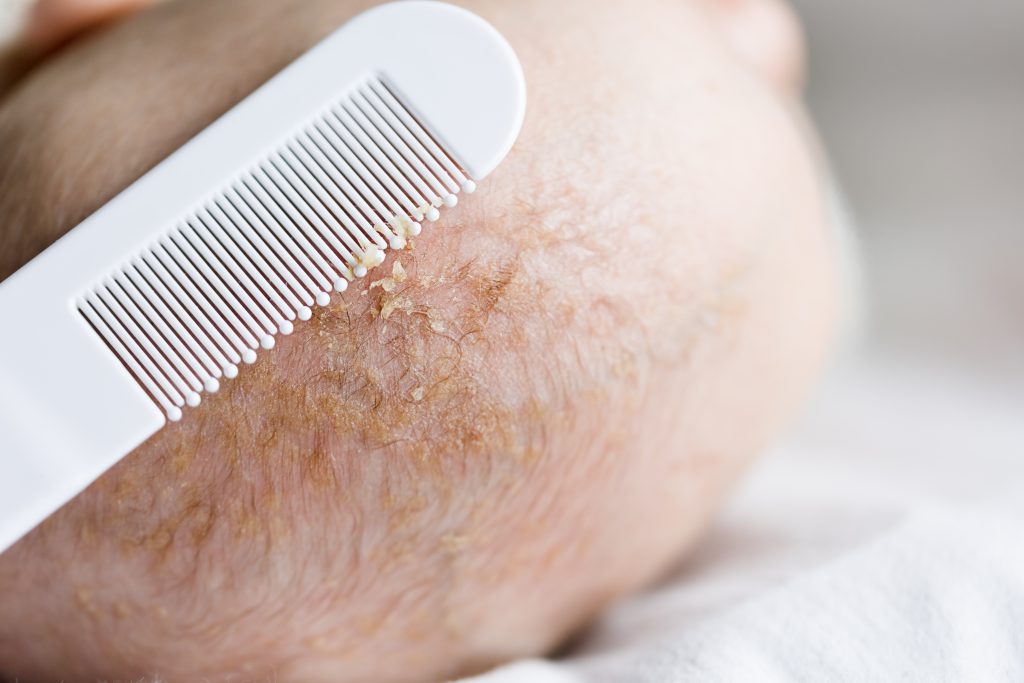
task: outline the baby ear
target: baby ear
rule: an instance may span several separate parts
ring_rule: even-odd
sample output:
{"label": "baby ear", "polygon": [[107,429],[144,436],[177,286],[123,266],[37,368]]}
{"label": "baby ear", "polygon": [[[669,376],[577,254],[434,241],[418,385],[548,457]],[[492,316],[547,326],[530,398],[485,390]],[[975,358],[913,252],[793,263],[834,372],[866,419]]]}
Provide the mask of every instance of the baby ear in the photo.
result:
{"label": "baby ear", "polygon": [[707,7],[720,28],[725,40],[739,57],[776,87],[788,92],[798,91],[804,83],[806,63],[806,48],[800,22],[792,8],[783,0],[700,0]]}
{"label": "baby ear", "polygon": [[43,55],[97,26],[123,17],[153,3],[156,0],[36,0],[30,10],[22,32],[21,42],[26,50],[36,55]]}

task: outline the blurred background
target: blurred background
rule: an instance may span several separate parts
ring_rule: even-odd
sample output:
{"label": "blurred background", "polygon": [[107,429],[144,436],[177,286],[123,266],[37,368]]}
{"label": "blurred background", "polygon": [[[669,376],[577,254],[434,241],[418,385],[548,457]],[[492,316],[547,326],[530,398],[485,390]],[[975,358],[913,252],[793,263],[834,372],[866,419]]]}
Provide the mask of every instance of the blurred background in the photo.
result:
{"label": "blurred background", "polygon": [[0,0],[0,41],[8,40],[13,33],[20,22],[21,16],[30,4],[32,0]]}
{"label": "blurred background", "polygon": [[811,50],[810,106],[824,136],[857,223],[866,272],[869,350],[909,356],[905,361],[939,365],[1024,388],[1024,52],[1024,4],[1018,0],[981,0],[937,3],[932,0],[794,0],[804,22]]}
{"label": "blurred background", "polygon": [[782,450],[796,449],[806,456],[791,463],[795,472],[818,466],[826,478],[837,478],[853,466],[875,487],[891,487],[893,500],[919,499],[948,501],[993,500],[1024,476],[1024,127],[1024,3],[1014,0],[978,0],[963,3],[922,0],[791,0],[805,25],[810,51],[809,106],[824,139],[851,212],[862,259],[865,319],[860,343],[837,365]]}

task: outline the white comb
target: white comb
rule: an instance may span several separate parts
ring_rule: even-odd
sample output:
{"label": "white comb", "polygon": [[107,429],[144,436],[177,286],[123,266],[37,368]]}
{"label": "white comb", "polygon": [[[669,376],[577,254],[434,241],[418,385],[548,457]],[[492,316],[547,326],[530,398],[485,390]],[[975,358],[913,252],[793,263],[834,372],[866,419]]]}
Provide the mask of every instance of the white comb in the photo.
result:
{"label": "white comb", "polygon": [[386,248],[400,248],[424,218],[431,221],[495,168],[511,148],[525,115],[525,87],[521,68],[510,46],[490,25],[469,12],[443,3],[410,0],[382,6],[359,16],[312,49],[0,285],[0,551],[5,549],[154,433],[248,363],[312,311],[382,260]]}

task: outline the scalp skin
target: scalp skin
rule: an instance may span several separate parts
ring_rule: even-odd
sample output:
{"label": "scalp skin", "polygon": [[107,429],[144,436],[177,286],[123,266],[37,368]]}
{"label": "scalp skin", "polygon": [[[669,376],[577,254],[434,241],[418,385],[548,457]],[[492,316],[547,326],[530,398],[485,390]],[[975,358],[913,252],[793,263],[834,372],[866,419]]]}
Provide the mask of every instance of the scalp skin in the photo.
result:
{"label": "scalp skin", "polygon": [[[815,373],[831,331],[832,279],[818,176],[788,98],[733,56],[699,3],[647,0],[624,15],[612,3],[475,0],[464,4],[491,21],[510,39],[526,68],[531,103],[521,139],[498,171],[404,252],[314,317],[181,422],[164,429],[0,558],[0,674],[21,680],[310,681],[435,680],[554,648],[611,600],[653,579],[693,544],[730,483],[782,425]],[[0,107],[0,216],[0,278],[10,273],[368,2],[185,1],[171,3],[74,43],[26,78]]]}

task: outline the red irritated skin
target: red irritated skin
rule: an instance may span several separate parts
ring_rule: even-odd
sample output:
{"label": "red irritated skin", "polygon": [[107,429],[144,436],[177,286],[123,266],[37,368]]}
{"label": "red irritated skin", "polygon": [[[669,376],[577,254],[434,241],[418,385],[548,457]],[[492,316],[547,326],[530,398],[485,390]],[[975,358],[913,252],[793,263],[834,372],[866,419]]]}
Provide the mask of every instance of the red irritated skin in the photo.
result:
{"label": "red irritated skin", "polygon": [[[308,322],[179,423],[164,429],[0,558],[0,678],[22,681],[414,681],[443,679],[555,648],[611,601],[651,581],[692,546],[733,480],[782,427],[813,379],[832,335],[834,282],[821,185],[794,92],[802,73],[800,37],[786,9],[768,0],[638,0],[629,6],[588,0],[465,0],[510,40],[524,64],[530,93],[527,121],[514,151],[478,191]],[[0,104],[0,277],[6,276],[369,2],[342,0],[185,0],[168,2],[80,35],[27,72]]]}

